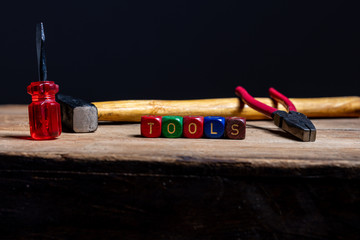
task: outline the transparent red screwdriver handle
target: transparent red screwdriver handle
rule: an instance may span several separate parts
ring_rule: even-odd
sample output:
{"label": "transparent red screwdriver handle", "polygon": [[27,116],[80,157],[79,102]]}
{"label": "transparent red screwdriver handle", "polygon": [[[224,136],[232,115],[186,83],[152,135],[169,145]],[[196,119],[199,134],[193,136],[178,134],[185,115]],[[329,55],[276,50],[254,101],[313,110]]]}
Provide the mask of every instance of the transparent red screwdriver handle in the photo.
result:
{"label": "transparent red screwdriver handle", "polygon": [[55,99],[55,95],[59,89],[58,85],[51,81],[40,81],[36,82],[32,82],[27,88],[27,92],[32,96],[32,103],[28,107],[29,116],[30,132],[32,138],[39,140],[53,139],[60,136],[62,130],[61,127],[61,117],[60,106]]}

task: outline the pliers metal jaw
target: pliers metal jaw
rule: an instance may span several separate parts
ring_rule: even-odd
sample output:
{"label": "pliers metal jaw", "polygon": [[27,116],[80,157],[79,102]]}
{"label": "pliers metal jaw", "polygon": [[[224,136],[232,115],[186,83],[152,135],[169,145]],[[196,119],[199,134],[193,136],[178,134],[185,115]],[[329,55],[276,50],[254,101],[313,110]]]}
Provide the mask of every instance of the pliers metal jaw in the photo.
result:
{"label": "pliers metal jaw", "polygon": [[280,93],[273,88],[269,88],[269,93],[271,98],[285,106],[288,112],[279,110],[255,100],[243,87],[238,86],[235,90],[236,95],[237,95],[248,105],[254,109],[273,119],[275,125],[289,133],[305,142],[311,142],[315,141],[316,137],[316,129],[312,122],[303,114],[296,111],[294,104],[285,96]]}
{"label": "pliers metal jaw", "polygon": [[279,110],[272,113],[272,117],[275,125],[287,132],[300,139],[305,142],[314,142],[316,138],[316,129],[312,122],[303,114],[295,111],[291,111],[287,112]]}

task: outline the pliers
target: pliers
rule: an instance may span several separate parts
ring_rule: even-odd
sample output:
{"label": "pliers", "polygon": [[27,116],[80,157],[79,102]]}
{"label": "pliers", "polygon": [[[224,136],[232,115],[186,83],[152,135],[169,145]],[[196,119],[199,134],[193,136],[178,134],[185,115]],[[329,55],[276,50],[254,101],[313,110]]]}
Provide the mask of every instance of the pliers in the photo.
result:
{"label": "pliers", "polygon": [[272,99],[282,104],[286,108],[288,112],[276,109],[260,102],[256,100],[242,87],[238,86],[235,90],[236,95],[240,97],[246,104],[257,111],[262,113],[267,116],[273,119],[275,125],[289,133],[305,142],[314,142],[316,138],[316,129],[312,122],[304,114],[297,112],[297,111],[293,103],[285,96],[273,88],[269,88],[269,94]]}

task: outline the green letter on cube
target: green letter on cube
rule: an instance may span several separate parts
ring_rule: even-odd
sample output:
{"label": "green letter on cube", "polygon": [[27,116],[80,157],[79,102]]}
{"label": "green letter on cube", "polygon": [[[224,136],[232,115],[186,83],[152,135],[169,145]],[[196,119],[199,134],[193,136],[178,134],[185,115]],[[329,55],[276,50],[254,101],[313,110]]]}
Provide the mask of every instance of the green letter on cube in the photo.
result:
{"label": "green letter on cube", "polygon": [[162,134],[164,137],[171,138],[178,138],[182,136],[183,128],[183,118],[179,116],[163,116],[162,119]]}

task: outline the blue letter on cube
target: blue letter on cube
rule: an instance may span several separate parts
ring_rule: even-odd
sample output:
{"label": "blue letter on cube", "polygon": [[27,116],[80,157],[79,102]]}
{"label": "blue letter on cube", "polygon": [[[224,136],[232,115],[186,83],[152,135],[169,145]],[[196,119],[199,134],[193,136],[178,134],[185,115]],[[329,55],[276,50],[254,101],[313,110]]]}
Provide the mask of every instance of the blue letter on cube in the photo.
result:
{"label": "blue letter on cube", "polygon": [[224,117],[208,116],[204,118],[204,135],[209,138],[219,138],[223,137],[224,133],[225,125],[225,119]]}

